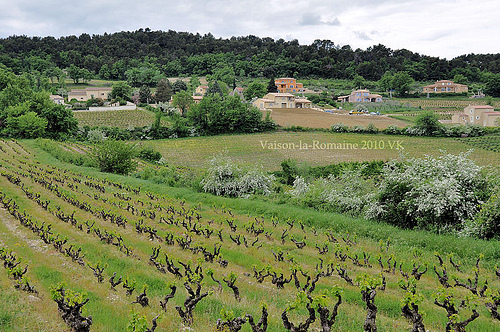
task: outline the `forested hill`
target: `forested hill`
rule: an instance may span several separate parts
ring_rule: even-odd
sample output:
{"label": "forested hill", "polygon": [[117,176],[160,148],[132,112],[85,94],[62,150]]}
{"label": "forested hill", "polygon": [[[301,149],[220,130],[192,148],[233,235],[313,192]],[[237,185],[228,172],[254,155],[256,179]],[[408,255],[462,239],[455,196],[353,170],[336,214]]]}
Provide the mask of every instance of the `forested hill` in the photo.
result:
{"label": "forested hill", "polygon": [[483,81],[485,73],[500,73],[500,54],[464,55],[450,60],[418,54],[405,49],[393,50],[379,44],[364,50],[358,49],[354,50],[348,45],[340,47],[329,40],[316,40],[310,45],[299,45],[298,40],[286,41],[282,39],[260,38],[255,36],[235,37],[228,39],[216,38],[210,34],[204,35],[172,31],[152,31],[148,29],[140,29],[136,31],[91,36],[87,34],[57,38],[51,37],[38,37],[16,36],[0,39],[0,63],[18,73],[35,70],[42,73],[54,67],[64,69],[72,65],[86,69],[104,78],[117,79],[124,79],[126,71],[132,68],[147,67],[157,70],[166,76],[193,75],[201,76],[211,74],[217,66],[230,66],[236,75],[257,77],[262,76],[280,76],[338,78],[350,78],[356,75],[362,75],[365,79],[378,80],[387,71],[408,71],[413,78],[420,81],[449,78],[461,73],[471,81]]}

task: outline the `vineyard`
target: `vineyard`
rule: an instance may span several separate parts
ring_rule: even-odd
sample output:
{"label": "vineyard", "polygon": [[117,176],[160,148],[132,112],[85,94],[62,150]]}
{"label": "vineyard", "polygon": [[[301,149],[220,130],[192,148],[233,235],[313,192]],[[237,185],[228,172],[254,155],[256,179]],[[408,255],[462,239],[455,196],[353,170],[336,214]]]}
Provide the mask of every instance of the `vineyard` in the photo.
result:
{"label": "vineyard", "polygon": [[[486,100],[482,99],[477,99],[457,100],[451,99],[429,98],[430,99],[422,98],[416,98],[412,99],[397,99],[403,104],[412,107],[419,107],[425,110],[432,110],[438,112],[449,112],[454,113],[463,111],[464,108],[470,105],[486,105]],[[493,105],[496,108],[500,108],[500,101],[495,101]]]}
{"label": "vineyard", "polygon": [[134,110],[121,110],[99,111],[73,111],[74,116],[78,121],[79,126],[99,127],[103,126],[110,127],[117,127],[122,129],[126,129],[132,127],[142,127],[150,125],[154,122],[155,118],[154,114],[143,109],[138,109]]}
{"label": "vineyard", "polygon": [[488,136],[474,137],[458,138],[456,139],[467,144],[473,147],[475,147],[496,152],[500,152],[500,135],[490,135]]}
{"label": "vineyard", "polygon": [[500,263],[498,243],[398,230],[386,225],[377,225],[344,216],[244,200],[227,199],[156,185],[128,177],[106,175],[57,162],[25,142],[1,140],[0,148],[0,260],[4,269],[0,271],[0,331],[62,331],[72,329],[76,331],[187,331],[189,327],[196,331],[344,331],[426,331],[493,331],[499,329],[500,271],[495,266]]}

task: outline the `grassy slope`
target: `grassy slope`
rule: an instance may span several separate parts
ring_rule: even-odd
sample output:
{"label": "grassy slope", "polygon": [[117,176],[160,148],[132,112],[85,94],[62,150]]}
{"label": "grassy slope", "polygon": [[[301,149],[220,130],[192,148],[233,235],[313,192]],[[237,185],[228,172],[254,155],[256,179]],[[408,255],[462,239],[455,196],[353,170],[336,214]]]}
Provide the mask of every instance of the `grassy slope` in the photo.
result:
{"label": "grassy slope", "polygon": [[[232,271],[238,274],[237,284],[244,300],[236,302],[225,284],[221,294],[216,285],[206,277],[205,288],[216,291],[200,303],[195,311],[194,330],[199,331],[211,331],[222,307],[226,307],[239,315],[249,312],[260,318],[257,303],[264,299],[269,303],[270,319],[269,331],[283,331],[280,314],[286,304],[296,292],[292,284],[286,285],[284,290],[277,290],[268,279],[259,285],[253,278],[242,273],[251,273],[253,263],[263,267],[270,264],[288,274],[289,263],[275,261],[270,251],[279,248],[295,257],[302,267],[312,271],[320,258],[337,264],[331,243],[329,255],[320,256],[313,245],[327,241],[321,229],[332,228],[337,236],[357,233],[357,244],[349,248],[351,254],[369,252],[373,268],[355,267],[346,260],[351,278],[364,271],[376,276],[380,270],[374,257],[380,253],[386,260],[391,254],[409,270],[413,248],[420,248],[423,252],[421,260],[436,264],[433,252],[454,253],[455,260],[461,260],[466,274],[456,273],[462,281],[470,275],[474,259],[481,252],[486,255],[481,267],[481,284],[487,274],[491,288],[498,289],[500,285],[493,274],[492,267],[500,262],[500,245],[496,242],[486,242],[420,232],[399,230],[393,227],[335,214],[318,212],[285,205],[279,206],[258,200],[230,199],[192,192],[188,189],[170,188],[145,182],[138,179],[103,174],[93,170],[62,164],[36,148],[31,140],[23,144],[34,152],[44,168],[47,163],[67,170],[80,172],[94,179],[106,178],[136,187],[141,186],[142,195],[136,197],[124,191],[108,187],[105,195],[82,185],[73,193],[82,199],[125,215],[132,221],[140,218],[100,201],[93,201],[88,195],[98,194],[112,202],[119,203],[112,193],[122,193],[133,198],[130,202],[139,208],[138,199],[147,202],[144,191],[169,195],[164,204],[180,209],[179,200],[186,200],[185,208],[197,206],[203,217],[201,225],[214,218],[213,228],[223,230],[224,238],[222,253],[230,263],[226,270],[214,264],[203,263],[204,268],[213,267],[215,277],[220,278]],[[12,248],[31,265],[28,274],[42,294],[44,307],[27,308],[28,330],[38,330],[32,317],[40,316],[60,326],[55,305],[48,298],[48,287],[63,280],[69,288],[88,291],[91,301],[84,309],[84,314],[93,314],[95,330],[124,330],[132,310],[153,317],[161,311],[157,302],[167,293],[166,282],[175,282],[179,290],[160,322],[160,328],[167,331],[180,330],[180,321],[172,304],[182,304],[185,294],[182,283],[170,275],[161,274],[146,263],[153,247],[159,243],[149,241],[146,235],[138,235],[130,224],[125,230],[103,221],[60,200],[53,194],[27,179],[22,179],[36,192],[41,192],[43,197],[58,203],[67,214],[75,210],[77,220],[94,220],[100,228],[120,233],[141,260],[128,258],[116,249],[60,221],[27,199],[19,188],[0,176],[1,190],[15,197],[21,208],[52,224],[55,231],[68,237],[70,241],[82,247],[87,262],[107,261],[109,265],[105,272],[107,279],[114,270],[120,275],[136,278],[139,288],[144,283],[148,284],[151,307],[144,309],[131,304],[120,287],[117,292],[110,291],[107,282],[98,285],[89,269],[81,267],[48,246],[38,250],[33,241],[41,242],[34,234],[19,226],[14,231],[0,223],[0,242]],[[360,331],[364,317],[364,307],[357,287],[348,285],[336,275],[321,279],[317,290],[326,289],[336,284],[344,289],[344,303],[340,307],[335,329],[345,331]],[[376,303],[379,307],[377,321],[380,331],[395,331],[408,330],[409,325],[400,315],[399,302],[402,294],[395,283],[402,277],[398,274],[385,273],[389,289],[377,293]],[[433,272],[427,272],[419,284],[419,291],[426,296],[421,308],[427,314],[424,319],[427,328],[433,331],[444,330],[445,311],[433,305],[431,294],[439,287]],[[253,240],[242,228],[244,223],[264,214],[266,230],[273,231],[273,239],[268,241],[261,236],[262,248],[236,246],[227,235],[240,233]],[[284,221],[290,217],[320,230],[315,236],[311,227],[304,234],[297,225],[289,232],[302,240],[306,236],[307,247],[299,251],[289,240],[282,245],[279,236],[285,228]],[[489,331],[498,329],[500,325],[489,318],[484,306],[479,305],[481,317],[469,325],[469,331]],[[185,262],[189,260],[195,262],[200,256],[163,243],[161,251]],[[7,316],[11,326],[22,323],[24,318],[14,314],[19,307],[8,305],[2,296],[0,300],[0,315]],[[229,215],[221,210],[224,206],[232,209],[238,228],[237,233],[231,233],[224,221]],[[185,230],[143,218],[147,224],[158,228],[162,232],[169,230],[181,235]],[[205,244],[209,249],[218,239],[208,239],[192,235],[196,242]],[[277,228],[273,228],[269,221],[272,215],[282,220]],[[9,291],[14,297],[26,301],[25,293]],[[388,252],[379,246],[379,239],[385,243],[389,238],[390,244]],[[20,158],[12,154],[0,154],[2,160]],[[0,285],[9,288],[9,281],[0,276]],[[462,297],[469,293],[459,288],[457,292]],[[68,186],[60,185],[65,191],[72,192]],[[60,330],[52,326],[40,330]],[[300,321],[300,316],[293,315],[293,321]],[[8,165],[1,169],[13,170]],[[247,324],[243,331],[250,331]],[[340,239],[340,247],[346,247]]]}

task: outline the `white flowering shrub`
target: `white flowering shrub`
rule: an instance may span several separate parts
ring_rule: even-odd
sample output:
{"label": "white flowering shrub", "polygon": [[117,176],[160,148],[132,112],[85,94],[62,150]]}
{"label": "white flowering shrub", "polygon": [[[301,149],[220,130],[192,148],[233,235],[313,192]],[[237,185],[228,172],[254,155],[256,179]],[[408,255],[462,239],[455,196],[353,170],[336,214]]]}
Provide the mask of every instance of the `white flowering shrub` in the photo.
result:
{"label": "white flowering shrub", "polygon": [[328,179],[321,178],[316,180],[309,184],[300,176],[295,180],[293,189],[288,192],[298,203],[303,205],[326,210],[357,215],[361,213],[366,207],[373,203],[375,195],[375,189],[372,181],[363,178],[362,174],[362,167],[357,169],[347,169],[341,175],[337,177],[330,175]]}
{"label": "white flowering shrub", "polygon": [[331,130],[334,132],[340,132],[338,133],[348,132],[349,130],[349,126],[342,123],[337,123],[339,124],[334,124],[331,126]]}
{"label": "white flowering shrub", "polygon": [[410,126],[406,128],[405,128],[404,132],[406,135],[415,136],[421,136],[425,135],[425,130],[421,128],[416,127],[412,127]]}
{"label": "white flowering shrub", "polygon": [[97,143],[102,142],[107,139],[105,132],[99,129],[92,129],[88,131],[87,137],[89,141],[93,143]]}
{"label": "white flowering shrub", "polygon": [[453,228],[457,230],[464,226],[465,220],[472,219],[476,215],[483,200],[486,196],[487,182],[481,172],[481,168],[468,158],[469,153],[463,153],[458,155],[449,154],[438,157],[413,158],[400,162],[393,161],[385,167],[378,197],[378,207],[371,207],[367,216],[373,218],[381,219],[405,228],[419,227],[436,230]]}
{"label": "white flowering shrub", "polygon": [[301,176],[297,176],[293,183],[293,187],[289,192],[292,196],[296,198],[301,196],[305,194],[309,191],[309,186],[305,179]]}
{"label": "white flowering shrub", "polygon": [[262,168],[255,168],[248,170],[244,170],[234,164],[230,158],[221,154],[210,160],[210,166],[201,182],[204,191],[220,196],[243,197],[247,197],[252,194],[258,194],[269,195],[272,191],[272,187],[276,177],[265,173]]}
{"label": "white flowering shrub", "polygon": [[478,237],[484,239],[500,239],[500,187],[496,187],[496,192],[482,205],[478,214],[473,220],[467,221],[464,228],[461,232],[462,235]]}

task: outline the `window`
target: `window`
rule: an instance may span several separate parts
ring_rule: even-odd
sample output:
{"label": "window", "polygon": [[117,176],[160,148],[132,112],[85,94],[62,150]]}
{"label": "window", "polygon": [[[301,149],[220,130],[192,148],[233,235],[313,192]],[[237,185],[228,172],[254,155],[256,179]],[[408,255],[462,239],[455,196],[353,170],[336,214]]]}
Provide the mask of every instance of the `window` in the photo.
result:
{"label": "window", "polygon": [[479,119],[481,117],[477,116],[476,115],[476,119]]}
{"label": "window", "polygon": [[471,115],[473,113],[473,109],[471,109],[470,111]]}

